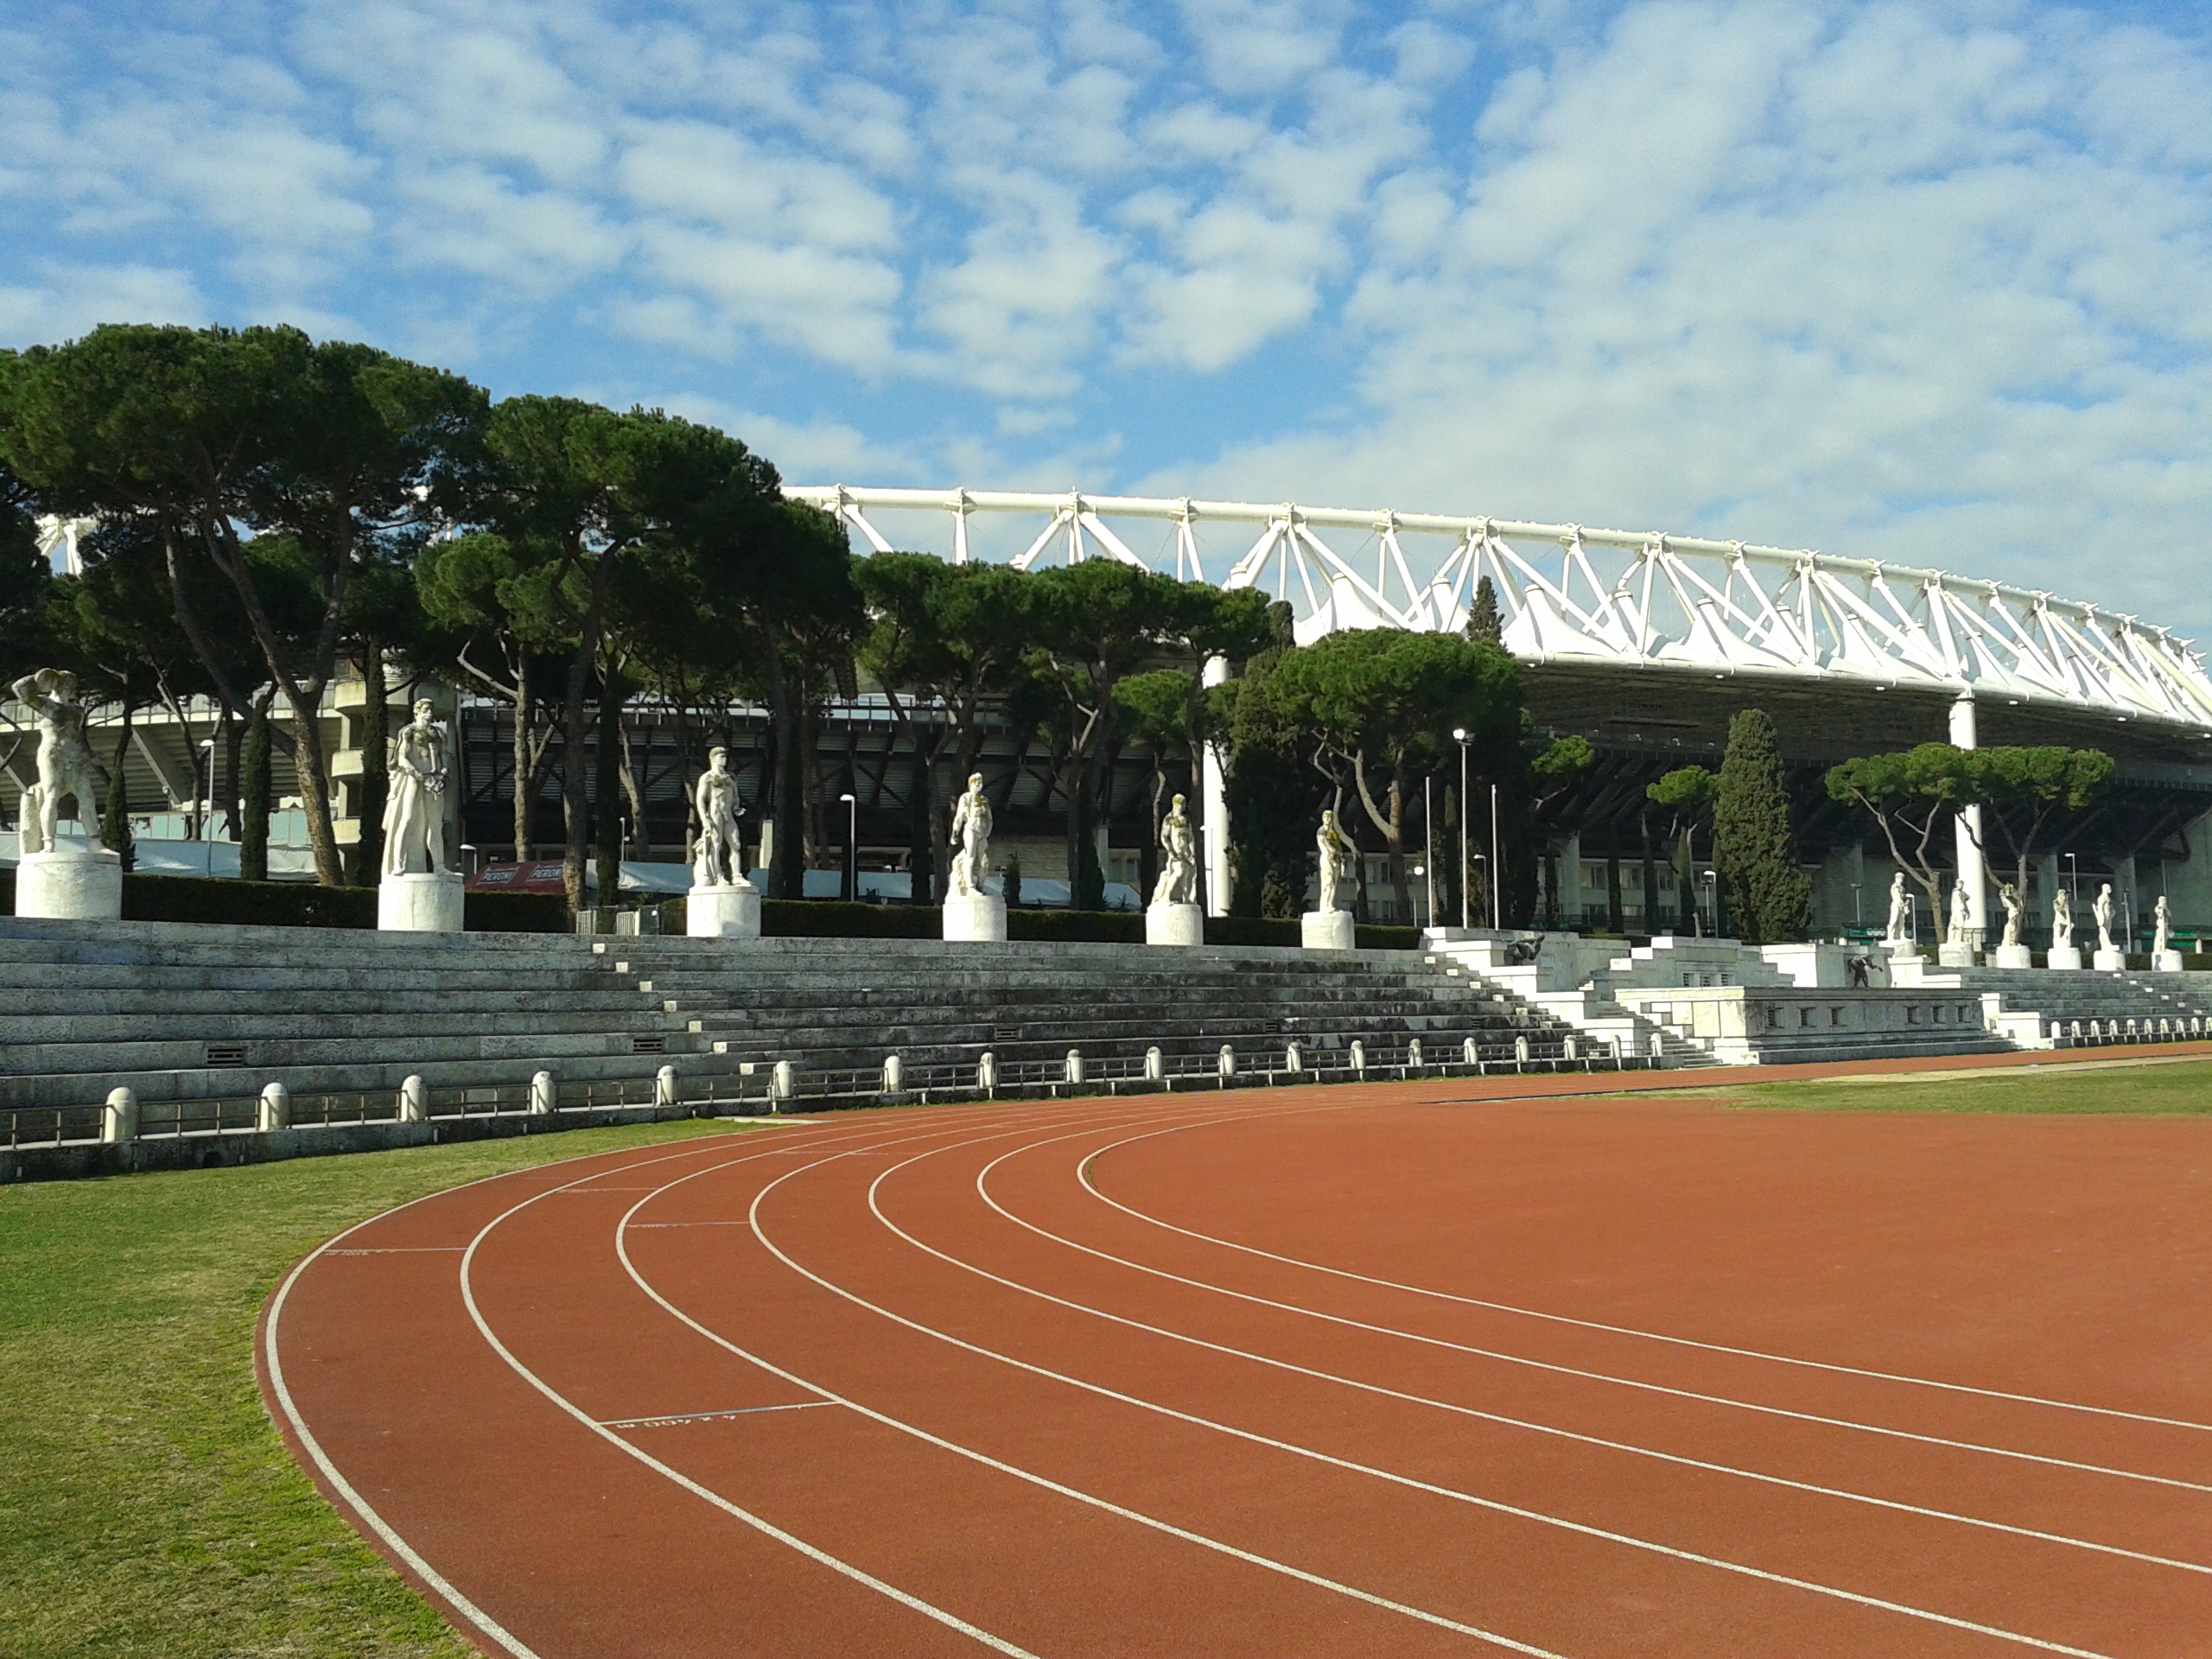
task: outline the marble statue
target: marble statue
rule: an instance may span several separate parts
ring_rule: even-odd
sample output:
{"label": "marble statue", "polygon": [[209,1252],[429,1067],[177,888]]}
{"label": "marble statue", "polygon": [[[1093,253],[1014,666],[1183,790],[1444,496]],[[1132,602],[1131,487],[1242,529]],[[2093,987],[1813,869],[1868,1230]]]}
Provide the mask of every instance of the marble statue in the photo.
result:
{"label": "marble statue", "polygon": [[1963,943],[1967,929],[1971,926],[1972,912],[1966,884],[1962,880],[1955,882],[1951,891],[1948,919],[1948,938],[1951,943]]}
{"label": "marble statue", "polygon": [[2063,886],[2055,891],[2052,904],[2052,944],[2055,949],[2071,949],[2074,944],[2074,925],[2068,891]]}
{"label": "marble statue", "polygon": [[84,709],[78,700],[75,677],[65,671],[41,670],[13,683],[12,694],[36,712],[40,739],[36,755],[37,783],[24,791],[22,803],[20,853],[31,854],[54,849],[62,798],[74,796],[79,821],[96,839],[101,828],[100,812],[109,780],[84,736]]}
{"label": "marble statue", "polygon": [[1150,902],[1155,906],[1188,905],[1197,903],[1197,854],[1194,831],[1185,811],[1185,797],[1177,793],[1160,829],[1160,845],[1166,857]]}
{"label": "marble statue", "polygon": [[2093,905],[2093,913],[2098,931],[2098,950],[2108,953],[2115,950],[2111,931],[2114,911],[2112,883],[2105,882]]}
{"label": "marble statue", "polygon": [[2006,882],[2000,886],[1999,896],[2005,912],[2005,920],[2001,944],[2005,947],[2016,947],[2019,944],[2020,925],[2024,908],[2021,895],[2016,884]]}
{"label": "marble statue", "polygon": [[986,894],[985,880],[988,871],[989,839],[993,823],[992,810],[983,791],[982,773],[971,774],[967,791],[957,803],[952,820],[951,861],[949,891],[955,897],[977,897]]}
{"label": "marble statue", "polygon": [[728,749],[718,745],[709,749],[708,767],[695,785],[694,803],[699,826],[693,880],[699,887],[747,885],[739,821],[743,812],[737,779],[728,771]]}
{"label": "marble statue", "polygon": [[2161,893],[2157,900],[2154,908],[2154,953],[2162,954],[2169,950],[2169,938],[2171,924],[2171,914],[2167,897]]}
{"label": "marble statue", "polygon": [[1351,910],[1343,890],[1355,880],[1353,860],[1356,849],[1339,828],[1334,810],[1324,810],[1317,837],[1319,869],[1319,893],[1318,909],[1322,913]]}
{"label": "marble statue", "polygon": [[1890,941],[1907,942],[1910,936],[1910,900],[1906,890],[1906,878],[1902,871],[1894,875],[1891,887],[1885,938]]}
{"label": "marble statue", "polygon": [[415,874],[418,855],[429,874],[440,874],[444,862],[445,802],[448,760],[446,728],[434,718],[433,704],[425,698],[414,703],[414,717],[392,740],[389,795],[383,818],[385,839],[383,874],[390,877]]}

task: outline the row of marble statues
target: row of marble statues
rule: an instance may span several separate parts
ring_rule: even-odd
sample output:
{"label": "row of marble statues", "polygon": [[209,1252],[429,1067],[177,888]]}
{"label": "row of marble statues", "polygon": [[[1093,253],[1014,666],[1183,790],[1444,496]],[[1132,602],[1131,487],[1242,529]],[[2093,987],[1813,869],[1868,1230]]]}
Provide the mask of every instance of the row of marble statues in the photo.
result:
{"label": "row of marble statues", "polygon": [[[1904,945],[1912,940],[1911,903],[1903,872],[1892,877],[1885,942]],[[2117,914],[2113,882],[2103,882],[2090,907],[2100,954],[2118,952],[2112,929]],[[1999,885],[1998,897],[2005,916],[2000,947],[2008,950],[2018,949],[2025,902],[2016,883],[2006,881]],[[2052,946],[2063,951],[2075,949],[2076,927],[2069,892],[2062,887],[2054,892],[2051,907]],[[2158,895],[2153,911],[2153,956],[2169,953],[2172,915],[2166,895]],[[1963,883],[1953,886],[1950,904],[1950,925],[1955,937],[1970,926],[1970,906]]]}

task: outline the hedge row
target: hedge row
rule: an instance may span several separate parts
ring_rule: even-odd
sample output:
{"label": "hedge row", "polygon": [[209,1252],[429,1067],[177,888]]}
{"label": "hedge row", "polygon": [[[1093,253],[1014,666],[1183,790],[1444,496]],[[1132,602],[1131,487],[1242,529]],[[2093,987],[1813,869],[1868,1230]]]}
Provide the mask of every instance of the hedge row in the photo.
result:
{"label": "hedge row", "polygon": [[[235,879],[128,874],[123,879],[122,914],[124,920],[200,923],[268,926],[374,929],[377,925],[377,892],[369,887],[327,887],[308,882],[251,882]],[[570,928],[564,900],[558,895],[473,891],[465,895],[464,925],[469,931],[565,932]],[[7,914],[14,914],[15,871],[0,869],[0,903]]]}

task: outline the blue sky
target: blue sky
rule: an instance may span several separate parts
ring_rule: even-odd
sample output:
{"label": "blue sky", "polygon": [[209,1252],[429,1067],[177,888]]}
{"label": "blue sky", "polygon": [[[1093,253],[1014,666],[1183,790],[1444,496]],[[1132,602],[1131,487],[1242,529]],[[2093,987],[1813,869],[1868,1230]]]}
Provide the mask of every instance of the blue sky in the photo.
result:
{"label": "blue sky", "polygon": [[2212,637],[2202,536],[2212,506],[2212,52],[2201,8],[2151,4],[1442,3],[616,4],[608,0],[368,0],[36,6],[0,0],[0,345],[64,339],[104,320],[289,321],[456,368],[490,387],[657,404],[727,426],[802,481],[1183,493],[1658,528],[1907,561],[2049,587]]}

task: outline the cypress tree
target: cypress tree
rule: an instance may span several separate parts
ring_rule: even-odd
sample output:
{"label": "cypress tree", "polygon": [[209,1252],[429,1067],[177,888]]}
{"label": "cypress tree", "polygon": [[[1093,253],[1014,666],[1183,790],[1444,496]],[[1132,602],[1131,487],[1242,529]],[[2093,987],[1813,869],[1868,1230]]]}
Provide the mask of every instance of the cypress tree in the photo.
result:
{"label": "cypress tree", "polygon": [[1785,786],[1771,720],[1756,708],[1739,714],[1732,721],[1715,802],[1713,834],[1714,862],[1731,918],[1742,938],[1751,944],[1803,939],[1809,919],[1810,881],[1798,866]]}
{"label": "cypress tree", "polygon": [[1465,628],[1465,635],[1471,641],[1494,645],[1502,645],[1503,619],[1495,588],[1491,578],[1485,575],[1479,579]]}

